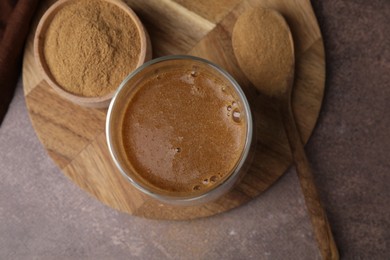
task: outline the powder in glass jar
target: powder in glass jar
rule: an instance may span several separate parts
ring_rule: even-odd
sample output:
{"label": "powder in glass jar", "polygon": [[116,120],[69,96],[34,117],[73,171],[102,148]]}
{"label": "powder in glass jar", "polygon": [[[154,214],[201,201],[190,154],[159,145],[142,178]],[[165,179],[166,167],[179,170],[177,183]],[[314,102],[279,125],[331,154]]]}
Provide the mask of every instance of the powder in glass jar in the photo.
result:
{"label": "powder in glass jar", "polygon": [[64,6],[54,17],[45,34],[44,47],[44,56],[53,78],[62,88],[69,92],[80,96],[93,97],[103,96],[115,90],[126,76],[136,68],[139,59],[141,46],[140,37],[136,25],[126,12],[113,4],[98,0],[88,0],[86,1],[74,1]]}

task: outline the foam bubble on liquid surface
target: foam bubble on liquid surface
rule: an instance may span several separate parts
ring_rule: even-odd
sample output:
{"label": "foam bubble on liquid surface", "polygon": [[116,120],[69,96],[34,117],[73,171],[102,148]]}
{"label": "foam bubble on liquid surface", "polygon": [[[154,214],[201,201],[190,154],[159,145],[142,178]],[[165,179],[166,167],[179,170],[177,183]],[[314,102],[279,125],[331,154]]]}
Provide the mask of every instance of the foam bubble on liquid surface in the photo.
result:
{"label": "foam bubble on liquid surface", "polygon": [[214,183],[218,180],[218,176],[214,175],[210,177],[210,182],[212,183]]}
{"label": "foam bubble on liquid surface", "polygon": [[193,66],[192,67],[192,71],[191,69],[190,75],[193,77],[197,77],[199,74],[199,67],[195,65]]}
{"label": "foam bubble on liquid surface", "polygon": [[206,178],[203,178],[202,180],[198,182],[200,184],[195,184],[192,189],[195,191],[199,191],[208,188],[216,183],[222,178],[223,174],[214,174],[216,175],[212,175]]}
{"label": "foam bubble on liquid surface", "polygon": [[194,70],[190,72],[191,77],[197,77],[199,73],[200,72],[198,72]]}
{"label": "foam bubble on liquid surface", "polygon": [[189,74],[183,74],[180,78],[180,79],[183,83],[193,85],[195,81],[195,78],[193,77]]}
{"label": "foam bubble on liquid surface", "polygon": [[232,118],[234,122],[239,123],[241,122],[241,113],[239,109],[237,107],[232,113]]}
{"label": "foam bubble on liquid surface", "polygon": [[242,121],[242,117],[240,109],[237,102],[233,100],[226,106],[227,113],[226,114],[229,118],[231,115],[231,120],[236,123],[240,123]]}

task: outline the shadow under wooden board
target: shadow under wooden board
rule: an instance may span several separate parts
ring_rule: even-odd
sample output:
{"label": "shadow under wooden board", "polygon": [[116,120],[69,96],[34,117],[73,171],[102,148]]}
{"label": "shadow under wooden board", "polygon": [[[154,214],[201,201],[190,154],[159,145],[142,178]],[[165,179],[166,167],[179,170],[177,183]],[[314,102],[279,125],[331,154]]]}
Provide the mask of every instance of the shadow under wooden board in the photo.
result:
{"label": "shadow under wooden board", "polygon": [[154,57],[172,54],[181,54],[186,53],[208,59],[221,66],[234,76],[241,85],[249,99],[256,119],[257,145],[252,166],[240,184],[225,196],[211,203],[193,207],[178,207],[162,204],[142,194],[123,178],[110,158],[104,133],[106,109],[83,108],[60,98],[43,79],[34,60],[33,53],[33,39],[35,28],[41,15],[53,1],[46,1],[41,7],[34,22],[26,47],[23,66],[24,91],[28,110],[34,128],[47,153],[61,169],[63,173],[81,188],[107,205],[119,210],[133,215],[156,219],[190,219],[214,215],[239,206],[261,194],[277,180],[291,164],[290,149],[277,111],[273,103],[257,93],[237,65],[231,45],[231,33],[236,19],[243,11],[256,6],[272,8],[282,13],[290,26],[293,34],[296,51],[296,71],[293,95],[293,107],[302,139],[306,143],[315,126],[320,110],[324,91],[325,75],[324,50],[321,34],[309,0],[255,0],[247,1],[235,0],[215,1],[156,0],[146,1],[128,0],[127,2],[137,13],[151,35]]}

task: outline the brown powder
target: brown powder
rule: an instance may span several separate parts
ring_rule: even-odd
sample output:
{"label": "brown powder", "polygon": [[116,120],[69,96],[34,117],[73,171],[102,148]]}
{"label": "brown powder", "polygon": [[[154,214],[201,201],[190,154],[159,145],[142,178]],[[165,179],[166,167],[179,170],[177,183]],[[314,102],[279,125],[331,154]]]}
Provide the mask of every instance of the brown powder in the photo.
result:
{"label": "brown powder", "polygon": [[234,27],[232,41],[233,49],[241,68],[250,81],[268,95],[274,96],[284,92],[287,85],[283,83],[293,71],[292,67],[294,59],[291,42],[289,28],[281,15],[277,15],[272,9],[254,8],[239,17]]}
{"label": "brown powder", "polygon": [[140,35],[134,22],[125,12],[115,5],[101,1],[87,0],[89,1],[74,1],[62,8],[55,16],[47,30],[44,45],[44,56],[54,80],[62,87],[69,92],[77,95],[90,97],[106,95],[115,90],[121,82],[137,65],[140,53]]}

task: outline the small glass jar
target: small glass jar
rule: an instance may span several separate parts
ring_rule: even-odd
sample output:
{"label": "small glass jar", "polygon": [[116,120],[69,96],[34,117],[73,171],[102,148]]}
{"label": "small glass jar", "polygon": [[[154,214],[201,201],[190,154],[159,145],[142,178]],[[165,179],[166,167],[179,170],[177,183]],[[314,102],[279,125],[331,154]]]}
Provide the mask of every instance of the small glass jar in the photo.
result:
{"label": "small glass jar", "polygon": [[[164,203],[189,206],[209,202],[222,196],[232,189],[237,182],[243,177],[250,165],[250,152],[253,146],[253,131],[254,129],[252,115],[248,101],[244,93],[238,83],[224,70],[209,61],[197,57],[182,55],[177,55],[173,56],[166,56],[152,60],[144,64],[129,75],[121,84],[111,102],[108,112],[106,122],[106,134],[109,151],[115,164],[123,176],[140,191]],[[156,77],[158,73],[162,73],[175,69],[190,70],[194,67],[205,71],[214,77],[222,80],[231,89],[230,91],[236,100],[240,109],[240,121],[245,124],[246,128],[245,142],[239,159],[232,170],[228,173],[224,179],[210,188],[203,191],[195,191],[191,193],[170,192],[159,189],[148,183],[141,175],[134,172],[134,168],[130,167],[125,150],[122,137],[122,125],[127,107],[133,96],[142,85],[143,82],[151,77]]]}

